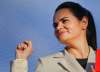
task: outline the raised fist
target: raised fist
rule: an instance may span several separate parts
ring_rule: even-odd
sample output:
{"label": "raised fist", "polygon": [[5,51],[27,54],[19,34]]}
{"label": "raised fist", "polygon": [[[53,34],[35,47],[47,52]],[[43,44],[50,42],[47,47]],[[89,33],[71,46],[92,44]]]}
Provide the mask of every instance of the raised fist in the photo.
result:
{"label": "raised fist", "polygon": [[32,53],[32,42],[30,41],[25,41],[17,45],[16,52],[16,59],[28,59],[29,57]]}

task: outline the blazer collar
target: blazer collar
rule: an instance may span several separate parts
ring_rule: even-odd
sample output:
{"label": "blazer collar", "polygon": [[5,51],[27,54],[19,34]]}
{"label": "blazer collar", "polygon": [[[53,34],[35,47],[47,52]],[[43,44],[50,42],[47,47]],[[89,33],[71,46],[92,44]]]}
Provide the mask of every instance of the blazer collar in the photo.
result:
{"label": "blazer collar", "polygon": [[76,59],[65,50],[62,52],[63,55],[57,57],[57,58],[61,58],[59,59],[61,60],[56,63],[62,67],[62,68],[68,72],[78,72],[76,71],[80,72],[84,72],[88,71],[89,72],[88,68],[90,67],[90,63],[95,63],[95,53],[91,47],[90,48],[90,52],[88,58],[88,62],[86,63],[88,63],[86,67],[86,70],[82,68],[80,64],[78,63]]}
{"label": "blazer collar", "polygon": [[93,72],[91,70],[91,66],[94,66],[96,61],[96,54],[94,50],[90,47],[90,52],[88,58],[88,60],[87,64],[86,69],[87,72]]}

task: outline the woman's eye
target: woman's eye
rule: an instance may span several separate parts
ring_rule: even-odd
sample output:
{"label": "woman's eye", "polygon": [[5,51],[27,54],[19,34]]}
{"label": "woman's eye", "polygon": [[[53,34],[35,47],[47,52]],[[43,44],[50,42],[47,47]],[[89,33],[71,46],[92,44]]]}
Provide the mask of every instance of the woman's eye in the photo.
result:
{"label": "woman's eye", "polygon": [[68,20],[62,20],[63,25],[64,24],[68,22]]}

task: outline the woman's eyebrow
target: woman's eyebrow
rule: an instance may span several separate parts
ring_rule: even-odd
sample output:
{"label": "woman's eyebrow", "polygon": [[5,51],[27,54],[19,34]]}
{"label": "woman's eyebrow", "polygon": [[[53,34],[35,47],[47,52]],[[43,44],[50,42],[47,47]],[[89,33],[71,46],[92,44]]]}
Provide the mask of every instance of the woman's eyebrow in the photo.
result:
{"label": "woman's eyebrow", "polygon": [[58,21],[61,21],[69,17],[63,17]]}
{"label": "woman's eyebrow", "polygon": [[[68,18],[69,17],[62,17],[62,18],[58,20],[61,21]],[[53,22],[56,23],[58,22]]]}

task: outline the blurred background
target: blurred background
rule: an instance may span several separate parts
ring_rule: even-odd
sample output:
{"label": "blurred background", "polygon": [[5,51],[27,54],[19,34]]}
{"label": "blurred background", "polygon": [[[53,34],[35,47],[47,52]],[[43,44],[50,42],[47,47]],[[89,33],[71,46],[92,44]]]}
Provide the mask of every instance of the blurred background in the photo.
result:
{"label": "blurred background", "polygon": [[0,72],[10,72],[10,62],[15,59],[15,51],[16,45],[25,40],[31,40],[33,44],[33,53],[28,62],[29,62],[29,72],[34,72],[36,65],[37,62],[39,57],[45,56],[52,53],[56,52],[63,49],[64,46],[58,42],[58,41],[54,35],[54,30],[52,24],[53,24],[52,20],[54,12],[54,11],[58,5],[65,1],[73,1],[79,3],[86,8],[90,10],[94,17],[95,22],[97,31],[97,37],[98,49],[100,46],[100,26],[100,15],[100,0],[0,0]]}

